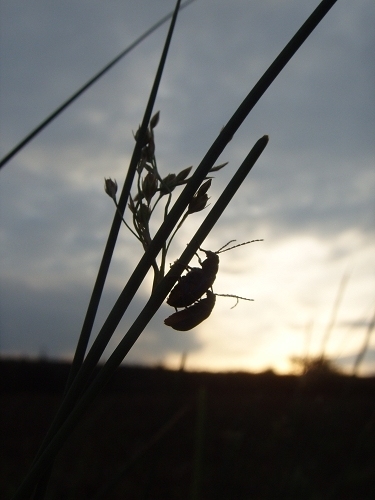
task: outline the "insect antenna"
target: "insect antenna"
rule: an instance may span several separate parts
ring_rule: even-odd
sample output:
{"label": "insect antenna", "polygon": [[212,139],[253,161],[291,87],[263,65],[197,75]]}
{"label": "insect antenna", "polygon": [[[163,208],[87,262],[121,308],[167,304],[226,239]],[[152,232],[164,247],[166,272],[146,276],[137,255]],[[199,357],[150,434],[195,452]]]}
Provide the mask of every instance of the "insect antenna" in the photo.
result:
{"label": "insect antenna", "polygon": [[227,297],[231,298],[235,298],[236,300],[236,301],[235,305],[230,308],[232,309],[237,306],[237,305],[239,302],[239,300],[252,301],[254,301],[254,299],[251,299],[235,295],[229,294],[217,294],[215,293],[216,296]]}
{"label": "insect antenna", "polygon": [[[237,240],[233,239],[228,242],[217,251],[212,253],[218,254],[222,252],[221,251],[231,243]],[[200,248],[198,249],[204,252],[207,252],[202,248]]]}
{"label": "insect antenna", "polygon": [[232,240],[231,240],[224,245],[216,252],[215,253],[217,254],[222,252],[220,251],[224,251],[223,249],[229,245],[231,243],[237,241],[234,239]]}
{"label": "insect antenna", "polygon": [[253,240],[241,243],[228,248],[225,248],[226,246],[236,240],[232,240],[222,247],[216,252],[215,252],[216,254],[221,253],[223,253],[232,249],[245,245],[255,242],[260,242],[265,240],[262,239],[257,239]]}

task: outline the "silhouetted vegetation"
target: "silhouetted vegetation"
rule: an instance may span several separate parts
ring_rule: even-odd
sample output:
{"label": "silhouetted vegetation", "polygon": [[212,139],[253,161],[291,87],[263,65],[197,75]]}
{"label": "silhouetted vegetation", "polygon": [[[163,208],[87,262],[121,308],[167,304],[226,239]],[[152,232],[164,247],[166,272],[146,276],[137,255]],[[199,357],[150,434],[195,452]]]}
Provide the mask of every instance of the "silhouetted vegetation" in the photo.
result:
{"label": "silhouetted vegetation", "polygon": [[[186,217],[207,207],[211,173],[223,167],[215,163],[251,111],[275,79],[337,1],[323,0],[280,52],[230,117],[190,177],[190,167],[161,177],[156,163],[154,133],[160,115],[153,111],[181,1],[177,1],[141,123],[135,135],[135,145],[120,195],[117,200],[117,181],[105,178],[105,190],[115,203],[116,209],[71,366],[43,361],[37,363],[1,361],[3,432],[2,494],[20,500],[27,498],[73,499],[106,498],[190,499],[309,498],[365,499],[375,497],[374,422],[375,406],[374,381],[339,376],[323,357],[325,345],[334,324],[339,300],[335,304],[331,321],[324,337],[321,360],[305,366],[304,377],[279,377],[271,372],[255,375],[241,373],[221,374],[174,372],[161,369],[123,368],[119,366],[170,292],[218,220],[267,145],[268,135],[261,136],[251,149],[187,244],[184,251],[166,274],[166,255],[171,241]],[[122,221],[141,243],[144,252],[96,336],[90,337]],[[184,309],[169,317],[166,324],[178,330],[189,330],[208,317],[213,306],[211,286],[218,270],[208,272],[201,270],[192,276],[206,276],[203,285],[184,277],[200,293],[192,300],[183,288]],[[151,267],[155,277],[152,293],[137,318],[103,365],[98,364],[112,336]],[[162,197],[165,201],[163,222],[151,236],[149,222],[154,209]],[[184,185],[183,190],[170,208],[171,195],[175,188]],[[133,229],[124,218],[126,206],[131,214]],[[3,164],[23,146],[24,141],[4,158]],[[74,94],[73,100],[94,81],[96,77]],[[29,141],[39,130],[39,126],[24,140]],[[41,123],[44,128],[55,113]],[[135,183],[136,194],[130,195]]]}
{"label": "silhouetted vegetation", "polygon": [[[237,373],[191,373],[160,368],[120,367],[112,380],[98,398],[58,455],[52,475],[47,499],[92,499],[124,467],[124,472],[104,498],[189,499],[195,460],[197,408],[197,395],[203,388],[205,395],[205,410],[200,424],[203,429],[200,498],[209,499],[317,498],[332,499],[369,499],[375,497],[375,379],[350,377],[335,374],[311,379],[295,376],[278,376],[270,371],[259,374]],[[1,403],[3,420],[2,469],[2,498],[10,497],[22,479],[60,402],[69,370],[69,364],[44,361],[36,362],[4,360],[0,362],[2,387]],[[170,419],[183,408],[176,418]]]}

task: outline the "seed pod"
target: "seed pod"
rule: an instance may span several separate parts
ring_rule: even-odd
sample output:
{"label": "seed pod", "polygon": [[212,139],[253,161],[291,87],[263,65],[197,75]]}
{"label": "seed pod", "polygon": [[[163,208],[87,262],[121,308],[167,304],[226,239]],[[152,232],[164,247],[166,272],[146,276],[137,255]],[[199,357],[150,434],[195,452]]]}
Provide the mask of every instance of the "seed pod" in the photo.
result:
{"label": "seed pod", "polygon": [[202,211],[206,206],[209,198],[208,197],[207,192],[210,187],[211,183],[211,178],[201,185],[197,192],[194,196],[190,202],[188,206],[187,214],[191,214],[197,212]]}
{"label": "seed pod", "polygon": [[159,121],[160,115],[160,111],[159,111],[151,118],[150,123],[150,128],[152,129],[156,127]]}
{"label": "seed pod", "polygon": [[116,202],[116,195],[118,187],[117,182],[116,180],[112,180],[111,178],[105,178],[105,182],[104,187],[106,193]]}
{"label": "seed pod", "polygon": [[185,180],[188,176],[192,168],[192,166],[191,166],[182,170],[182,171],[178,173],[176,177],[176,181],[179,183]]}
{"label": "seed pod", "polygon": [[148,204],[151,200],[157,191],[158,187],[158,180],[154,172],[148,172],[146,176],[144,178],[142,182],[142,192]]}
{"label": "seed pod", "polygon": [[215,304],[216,298],[215,294],[209,290],[206,292],[206,298],[200,300],[194,304],[173,314],[164,320],[164,323],[176,330],[181,331],[186,331],[190,330],[198,325],[210,316]]}

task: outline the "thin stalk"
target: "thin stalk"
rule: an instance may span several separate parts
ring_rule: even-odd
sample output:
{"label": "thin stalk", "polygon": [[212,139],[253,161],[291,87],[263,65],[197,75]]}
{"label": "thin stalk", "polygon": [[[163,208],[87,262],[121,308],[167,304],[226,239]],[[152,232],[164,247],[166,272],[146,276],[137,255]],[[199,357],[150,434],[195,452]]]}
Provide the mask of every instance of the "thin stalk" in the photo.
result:
{"label": "thin stalk", "polygon": [[[78,404],[68,421],[61,425],[74,406],[76,399],[80,394],[113,333],[122,315],[126,309],[144,278],[153,261],[169,236],[201,183],[239,127],[263,94],[337,0],[323,0],[278,56],[245,99],[223,129],[210,148],[173,207],[168,216],[156,234],[148,250],[144,255],[119,298],[97,338],[97,345],[89,353],[80,371],[81,376],[75,382],[65,399],[58,415],[50,431],[49,438],[62,426],[44,454],[41,465],[35,465],[18,491],[15,498],[27,498],[27,493],[48,464],[49,457],[53,457],[62,443],[56,444],[62,436],[67,435],[74,426],[75,419],[79,420],[79,411],[83,412],[86,407],[83,399]],[[139,335],[135,336],[134,329],[125,337],[130,343],[129,350]],[[197,245],[187,261],[186,266],[202,242],[204,238]],[[175,277],[174,281],[155,310],[159,307],[175,282]],[[150,307],[150,301],[158,294],[154,293],[146,306]],[[167,276],[159,285],[157,291],[165,283]],[[117,348],[110,359],[117,354]],[[124,302],[119,306],[120,299]],[[182,267],[185,262],[181,260]],[[119,216],[119,224],[122,222]]]}
{"label": "thin stalk", "polygon": [[[83,362],[101,297],[110,264],[126,206],[130,193],[137,167],[140,159],[143,142],[152,113],[166,60],[180,5],[181,0],[177,0],[176,6],[174,11],[153,85],[144,115],[125,181],[119,201],[116,205],[116,211],[99,268],[97,278],[92,293],[76,349],[65,390],[65,394],[72,383]],[[43,499],[45,495],[52,467],[52,461],[42,478],[41,476],[40,482],[36,488],[35,497],[39,499]],[[46,444],[47,434],[34,461],[36,460]],[[155,258],[151,265],[155,268]],[[51,429],[53,428],[56,418],[52,424]]]}
{"label": "thin stalk", "polygon": [[[22,140],[5,156],[0,161],[0,168],[4,166],[35,137],[72,103],[98,80],[102,76],[126,55],[173,16],[173,12],[171,12],[161,19],[138,38],[129,46],[124,50],[95,75],[70,97],[34,129]],[[189,0],[179,6],[181,10],[195,0]]]}
{"label": "thin stalk", "polygon": [[345,272],[341,279],[335,300],[333,304],[330,320],[326,328],[325,332],[323,336],[321,348],[321,359],[325,358],[325,353],[327,344],[333,329],[336,322],[337,315],[344,293],[347,284],[351,273]]}
{"label": "thin stalk", "polygon": [[366,333],[363,345],[355,360],[355,362],[353,368],[353,375],[357,375],[359,367],[368,349],[369,344],[371,335],[374,330],[375,326],[375,310],[374,313],[370,322],[369,323]]}
{"label": "thin stalk", "polygon": [[[57,416],[58,421],[53,426],[57,428],[68,414],[76,399],[84,389],[96,366],[108,342],[116,328],[133,296],[132,282],[137,271],[143,269],[142,261],[146,261],[149,251],[144,255],[130,279],[122,292],[99,333],[85,359],[82,366],[67,395]],[[198,249],[235,192],[239,185],[238,183],[244,181],[243,172],[247,172],[246,168],[251,168],[250,162],[255,163],[268,142],[269,137],[265,136],[257,142],[240,168],[226,188],[214,206],[197,232],[194,241],[199,237],[200,240],[191,252],[192,242],[187,248],[177,263],[160,283],[150,298],[157,296],[159,300],[153,315],[160,306],[176,281]],[[144,309],[141,314],[142,318],[146,318],[148,310]],[[53,432],[52,428],[44,441],[48,441]],[[223,207],[219,213],[219,207]],[[154,243],[155,238],[150,246]]]}
{"label": "thin stalk", "polygon": [[100,301],[105,282],[120,228],[123,216],[130,193],[137,167],[140,158],[142,146],[142,141],[145,135],[152,113],[166,60],[181,0],[177,0],[175,10],[173,15],[161,58],[139,132],[139,136],[135,146],[121,195],[117,207],[112,225],[99,269],[98,273],[82,328],[69,376],[67,386],[70,385],[83,361]]}
{"label": "thin stalk", "polygon": [[[63,402],[58,415],[63,420],[57,428],[51,428],[45,440],[47,444],[32,467],[13,499],[18,500],[28,498],[35,483],[54,458],[70,434],[99,392],[103,389],[149,322],[164,301],[173,286],[215,224],[259,157],[268,143],[268,135],[258,140],[227,186],[178,260],[156,288],[147,303],[126,334],[83,394],[81,393],[88,381],[87,375],[91,376],[90,356],[96,349],[91,348],[85,360],[79,373],[73,382]],[[98,337],[111,335],[118,325],[125,310],[124,303],[126,299],[126,286],[113,308],[99,333]],[[146,258],[147,252],[141,260]],[[89,364],[88,374],[86,369]],[[80,399],[76,402],[78,395]]]}
{"label": "thin stalk", "polygon": [[125,220],[118,207],[117,201],[114,200],[115,205],[118,212],[122,220],[122,221],[127,228],[133,235],[136,239],[138,239],[142,244],[142,240],[141,239],[135,231],[133,231],[133,230]]}
{"label": "thin stalk", "polygon": [[[123,312],[125,311],[157,255],[167,240],[201,183],[239,127],[261,97],[303,43],[327,13],[337,0],[323,0],[284,48],[247,96],[222,130],[202,160],[169,213],[167,218],[156,234],[147,251],[143,256],[120,297],[124,302]],[[111,334],[107,329],[101,331],[98,336],[87,357],[87,362],[91,364],[90,375],[102,353],[107,345],[116,326],[116,322]],[[118,226],[121,222],[121,218],[117,217]],[[88,365],[84,370],[88,370]]]}
{"label": "thin stalk", "polygon": [[[323,0],[276,58],[247,96],[222,130],[202,160],[169,213],[166,219],[156,234],[146,253],[140,262],[134,274],[133,281],[129,280],[129,293],[132,298],[154,260],[178,222],[189,202],[226,146],[252,109],[289,61],[327,13],[337,0]],[[84,325],[91,333],[93,319],[89,314]],[[121,222],[121,217],[115,218],[114,225],[117,221],[117,233]],[[119,206],[121,211],[123,205],[120,198]]]}
{"label": "thin stalk", "polygon": [[207,392],[205,387],[201,387],[198,392],[197,401],[195,436],[195,445],[194,456],[193,473],[190,496],[190,500],[199,500],[203,473],[203,464],[205,429],[207,398]]}

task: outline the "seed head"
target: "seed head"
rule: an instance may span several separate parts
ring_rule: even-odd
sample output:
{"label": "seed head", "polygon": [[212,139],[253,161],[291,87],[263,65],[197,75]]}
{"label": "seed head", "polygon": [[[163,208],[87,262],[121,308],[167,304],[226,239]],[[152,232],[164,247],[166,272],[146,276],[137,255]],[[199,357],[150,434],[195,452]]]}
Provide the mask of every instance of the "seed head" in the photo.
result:
{"label": "seed head", "polygon": [[158,181],[156,175],[152,172],[148,172],[144,179],[143,178],[142,187],[142,192],[147,202],[150,203],[151,200],[157,191],[158,187]]}
{"label": "seed head", "polygon": [[106,193],[116,202],[116,195],[118,187],[116,180],[112,180],[111,178],[106,179],[105,177],[105,181],[104,188]]}

